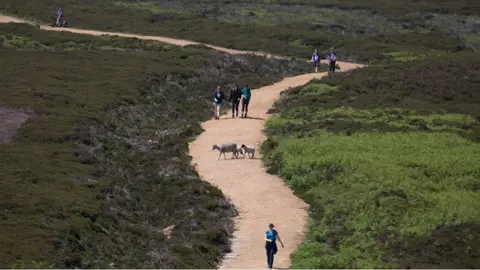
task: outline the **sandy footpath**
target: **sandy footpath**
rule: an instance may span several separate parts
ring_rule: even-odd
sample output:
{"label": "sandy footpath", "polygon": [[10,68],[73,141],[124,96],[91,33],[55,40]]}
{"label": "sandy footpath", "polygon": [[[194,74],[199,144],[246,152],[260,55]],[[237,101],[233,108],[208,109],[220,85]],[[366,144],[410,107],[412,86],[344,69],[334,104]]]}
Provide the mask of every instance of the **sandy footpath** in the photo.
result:
{"label": "sandy footpath", "polygon": [[[267,268],[264,246],[264,233],[269,222],[275,224],[285,245],[284,249],[280,248],[275,258],[274,268],[288,268],[290,264],[290,255],[301,242],[306,228],[308,205],[294,195],[281,178],[267,174],[262,164],[258,150],[265,137],[263,133],[264,121],[270,116],[265,114],[279,96],[280,92],[289,88],[303,85],[315,78],[321,78],[328,73],[312,73],[286,78],[280,82],[258,89],[253,90],[248,119],[230,118],[230,113],[218,120],[211,120],[202,124],[205,131],[190,144],[190,154],[201,177],[222,190],[226,196],[230,198],[239,211],[239,215],[235,220],[236,229],[233,240],[232,253],[228,254],[220,268]],[[104,35],[112,35],[151,40],[182,46],[201,43],[158,36],[150,36],[69,28],[56,28],[44,25],[39,28],[51,31],[62,31],[99,36]],[[227,160],[221,159],[217,161],[219,151],[212,151],[212,145],[233,142],[249,144],[257,148],[255,159],[230,159],[231,154],[227,154]],[[278,58],[282,57],[259,52],[235,50],[204,44],[217,50],[233,54],[252,54]],[[359,64],[338,62],[341,71],[348,70],[364,66]],[[16,18],[0,15],[0,23],[14,22],[19,23],[27,21]]]}

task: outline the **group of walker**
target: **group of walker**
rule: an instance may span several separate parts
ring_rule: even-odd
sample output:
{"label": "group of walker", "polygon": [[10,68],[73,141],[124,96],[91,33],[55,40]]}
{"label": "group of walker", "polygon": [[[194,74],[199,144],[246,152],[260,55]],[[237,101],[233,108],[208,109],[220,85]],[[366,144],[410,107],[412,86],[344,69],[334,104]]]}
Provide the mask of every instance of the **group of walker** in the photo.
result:
{"label": "group of walker", "polygon": [[[248,111],[248,107],[250,102],[251,96],[251,91],[247,84],[241,91],[237,83],[230,91],[229,101],[231,104],[232,118],[238,117],[239,111],[239,107],[240,101],[242,104],[242,112],[240,118],[247,118]],[[220,110],[222,106],[225,99],[225,95],[219,85],[213,94],[214,116],[216,120],[220,119]],[[334,49],[335,48],[331,48],[327,55],[327,59],[329,62],[329,72],[334,73],[336,69],[336,53]],[[311,60],[314,64],[314,68],[315,72],[318,72],[318,68],[320,64],[321,57],[316,48],[312,55]]]}
{"label": "group of walker", "polygon": [[[230,91],[229,102],[231,103],[232,111],[232,118],[238,117],[239,111],[239,106],[241,101],[242,105],[242,112],[240,118],[247,118],[248,110],[248,106],[250,102],[251,96],[251,90],[247,84],[241,91],[237,83]],[[217,121],[220,117],[220,109],[222,106],[225,99],[225,95],[219,85],[215,91],[214,90],[213,97],[213,104],[215,108],[214,117]]]}
{"label": "group of walker", "polygon": [[[327,59],[329,62],[329,72],[333,73],[336,69],[336,53],[334,49],[335,48],[331,48],[327,55]],[[320,64],[320,55],[316,49],[312,55],[311,61],[314,63],[314,68],[315,72],[318,72],[318,68]]]}

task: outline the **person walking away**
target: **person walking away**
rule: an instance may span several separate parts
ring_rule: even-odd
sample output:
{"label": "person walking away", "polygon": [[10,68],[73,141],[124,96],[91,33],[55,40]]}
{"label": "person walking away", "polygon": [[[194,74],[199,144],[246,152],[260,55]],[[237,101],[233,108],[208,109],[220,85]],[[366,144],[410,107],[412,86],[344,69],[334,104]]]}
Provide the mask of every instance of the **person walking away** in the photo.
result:
{"label": "person walking away", "polygon": [[229,101],[231,102],[232,110],[232,118],[234,118],[236,113],[237,118],[238,116],[239,106],[242,95],[241,91],[237,83],[231,90],[230,95]]}
{"label": "person walking away", "polygon": [[277,230],[274,229],[274,225],[270,223],[268,228],[265,233],[266,234],[265,238],[266,242],[265,247],[266,251],[268,268],[272,270],[274,260],[274,256],[277,252],[277,248],[276,241],[278,239],[282,246],[283,249],[284,245],[277,231]]}
{"label": "person walking away", "polygon": [[242,113],[241,118],[247,118],[248,108],[249,103],[251,98],[251,91],[247,84],[244,89],[243,88],[241,92],[242,96]]}
{"label": "person walking away", "polygon": [[61,27],[63,22],[63,9],[60,7],[57,11],[57,16],[56,25],[57,27]]}
{"label": "person walking away", "polygon": [[215,109],[215,113],[214,118],[218,120],[220,116],[220,109],[223,103],[224,98],[224,94],[221,90],[219,85],[213,94],[213,104]]}
{"label": "person walking away", "polygon": [[335,72],[336,66],[336,53],[334,49],[335,48],[331,48],[331,49],[328,54],[329,64],[329,72]]}
{"label": "person walking away", "polygon": [[318,72],[318,68],[320,63],[320,55],[317,50],[316,48],[314,52],[312,55],[312,59],[311,59],[314,64],[314,68],[315,72]]}

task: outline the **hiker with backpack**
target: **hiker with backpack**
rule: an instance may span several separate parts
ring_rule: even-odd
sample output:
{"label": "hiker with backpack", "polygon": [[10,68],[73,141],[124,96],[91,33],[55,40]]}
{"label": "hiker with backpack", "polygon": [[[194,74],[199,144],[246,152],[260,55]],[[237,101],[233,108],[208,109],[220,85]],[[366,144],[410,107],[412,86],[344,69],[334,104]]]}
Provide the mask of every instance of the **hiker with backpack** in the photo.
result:
{"label": "hiker with backpack", "polygon": [[241,90],[242,100],[242,113],[241,118],[247,118],[248,108],[249,103],[251,98],[251,91],[247,84],[244,89]]}
{"label": "hiker with backpack", "polygon": [[336,53],[333,47],[332,47],[328,54],[329,64],[329,72],[335,72],[336,66]]}
{"label": "hiker with backpack", "polygon": [[312,55],[312,59],[311,59],[314,64],[314,68],[315,72],[318,72],[318,68],[320,64],[320,55],[317,50],[316,48],[314,52]]}
{"label": "hiker with backpack", "polygon": [[219,85],[216,90],[214,92],[212,98],[213,96],[213,103],[215,111],[214,112],[214,118],[218,120],[220,116],[220,109],[223,104],[223,101],[225,97],[223,91],[222,93],[221,89]]}
{"label": "hiker with backpack", "polygon": [[235,112],[237,117],[238,117],[239,107],[240,101],[242,97],[242,93],[237,83],[231,90],[229,100],[231,102],[232,110],[232,118],[235,118]]}

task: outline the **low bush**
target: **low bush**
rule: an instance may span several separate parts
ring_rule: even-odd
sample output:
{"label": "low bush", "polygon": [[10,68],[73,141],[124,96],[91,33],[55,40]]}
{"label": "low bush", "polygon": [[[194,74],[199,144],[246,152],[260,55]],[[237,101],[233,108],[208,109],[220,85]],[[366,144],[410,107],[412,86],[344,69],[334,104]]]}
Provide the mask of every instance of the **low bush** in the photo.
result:
{"label": "low bush", "polygon": [[471,268],[479,263],[480,247],[477,243],[480,238],[480,218],[475,209],[479,207],[479,167],[476,161],[480,158],[478,106],[478,87],[474,87],[480,76],[475,66],[479,56],[458,54],[441,58],[388,65],[383,67],[368,67],[343,74],[339,74],[286,91],[271,111],[279,115],[267,121],[268,140],[262,145],[263,158],[270,172],[282,176],[290,187],[311,205],[309,230],[306,239],[292,256],[294,268]]}
{"label": "low bush", "polygon": [[[187,142],[202,131],[198,123],[211,116],[211,92],[217,84],[226,87],[233,83],[248,84],[255,88],[278,81],[284,76],[306,72],[304,63],[247,56],[234,56],[196,47],[164,47],[160,50],[122,50],[126,48],[144,48],[146,43],[134,40],[111,39],[119,51],[89,50],[90,44],[94,47],[106,45],[105,38],[95,38],[81,35],[69,37],[25,26],[4,25],[0,35],[43,45],[25,49],[25,42],[14,42],[11,49],[0,48],[2,63],[0,98],[5,107],[28,111],[30,117],[8,144],[1,145],[0,218],[0,267],[110,268],[213,268],[230,248],[230,239],[233,229],[232,217],[236,214],[234,208],[224,197],[221,191],[201,180],[190,163]],[[55,50],[44,50],[44,45]]]}

